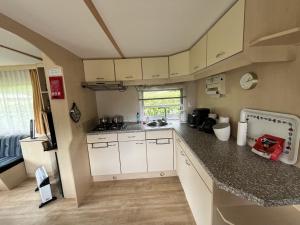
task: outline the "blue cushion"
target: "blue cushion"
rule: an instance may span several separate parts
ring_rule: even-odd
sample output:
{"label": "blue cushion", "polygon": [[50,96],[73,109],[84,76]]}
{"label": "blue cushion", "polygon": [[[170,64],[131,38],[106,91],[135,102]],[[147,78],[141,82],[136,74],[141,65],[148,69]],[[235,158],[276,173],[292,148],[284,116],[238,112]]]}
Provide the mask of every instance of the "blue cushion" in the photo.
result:
{"label": "blue cushion", "polygon": [[23,161],[22,153],[20,144],[20,140],[26,137],[25,135],[11,135],[9,136],[1,136],[0,139],[0,173],[1,173]]}

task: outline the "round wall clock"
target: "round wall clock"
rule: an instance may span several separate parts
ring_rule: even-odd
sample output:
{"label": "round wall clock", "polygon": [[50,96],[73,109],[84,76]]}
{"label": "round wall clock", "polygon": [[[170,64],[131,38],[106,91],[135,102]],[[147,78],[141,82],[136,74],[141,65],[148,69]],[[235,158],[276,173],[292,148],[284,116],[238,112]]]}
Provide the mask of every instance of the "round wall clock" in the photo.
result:
{"label": "round wall clock", "polygon": [[256,86],[258,82],[258,78],[256,74],[252,73],[247,73],[243,75],[240,80],[240,84],[243,89],[248,90],[252,89]]}

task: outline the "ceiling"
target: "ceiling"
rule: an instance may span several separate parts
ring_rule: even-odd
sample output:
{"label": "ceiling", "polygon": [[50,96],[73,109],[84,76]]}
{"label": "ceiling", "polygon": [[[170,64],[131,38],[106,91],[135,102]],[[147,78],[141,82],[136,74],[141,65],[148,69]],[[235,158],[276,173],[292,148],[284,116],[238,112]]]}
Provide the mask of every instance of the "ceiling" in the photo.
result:
{"label": "ceiling", "polygon": [[[41,57],[41,51],[33,45],[16,35],[1,28],[0,29],[0,45],[3,45],[9,48],[15,49],[17,50],[37,57]],[[37,59],[15,51],[10,50],[6,48],[0,47],[0,66],[24,65],[29,64],[33,64],[40,63],[41,61]]]}
{"label": "ceiling", "polygon": [[[97,10],[125,57],[169,55],[187,49],[199,39],[211,26],[236,0],[120,0],[92,0]],[[24,1],[16,0],[1,0],[1,5],[0,12],[67,49],[82,58],[111,58],[120,57],[117,51],[104,31],[99,25],[94,16],[90,11],[83,0],[28,0]],[[2,41],[2,37],[0,37],[0,45]]]}

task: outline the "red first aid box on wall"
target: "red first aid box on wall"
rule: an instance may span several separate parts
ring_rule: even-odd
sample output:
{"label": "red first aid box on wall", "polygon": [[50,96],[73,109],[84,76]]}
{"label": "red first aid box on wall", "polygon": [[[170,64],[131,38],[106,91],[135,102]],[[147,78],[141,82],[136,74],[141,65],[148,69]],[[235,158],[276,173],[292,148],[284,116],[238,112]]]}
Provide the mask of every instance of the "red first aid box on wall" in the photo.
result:
{"label": "red first aid box on wall", "polygon": [[63,77],[61,76],[51,76],[53,77],[49,77],[50,89],[51,99],[64,99],[64,92],[63,81]]}

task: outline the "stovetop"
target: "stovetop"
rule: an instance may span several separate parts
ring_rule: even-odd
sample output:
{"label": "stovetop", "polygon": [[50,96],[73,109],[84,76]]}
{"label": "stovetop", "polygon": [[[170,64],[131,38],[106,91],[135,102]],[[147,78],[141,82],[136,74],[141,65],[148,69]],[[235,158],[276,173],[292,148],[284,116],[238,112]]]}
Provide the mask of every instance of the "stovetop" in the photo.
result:
{"label": "stovetop", "polygon": [[117,130],[121,130],[126,128],[126,124],[122,123],[106,123],[104,124],[98,124],[94,129],[93,127],[92,131],[108,131]]}

